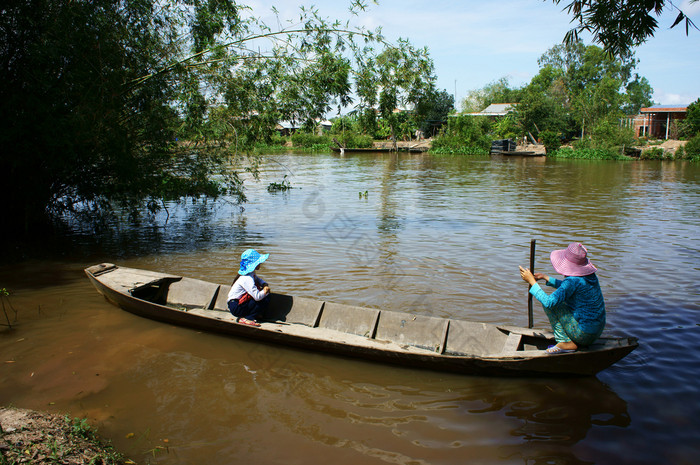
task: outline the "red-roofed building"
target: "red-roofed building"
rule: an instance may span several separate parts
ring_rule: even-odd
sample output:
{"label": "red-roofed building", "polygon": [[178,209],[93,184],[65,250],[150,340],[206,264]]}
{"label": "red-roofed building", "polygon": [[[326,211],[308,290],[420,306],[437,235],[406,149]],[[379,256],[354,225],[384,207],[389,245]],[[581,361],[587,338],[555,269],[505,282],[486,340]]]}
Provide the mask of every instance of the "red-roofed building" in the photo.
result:
{"label": "red-roofed building", "polygon": [[673,121],[679,121],[685,119],[688,105],[656,105],[645,108],[641,108],[640,114],[631,119],[637,137],[649,137],[663,139],[668,139],[671,135],[671,129]]}

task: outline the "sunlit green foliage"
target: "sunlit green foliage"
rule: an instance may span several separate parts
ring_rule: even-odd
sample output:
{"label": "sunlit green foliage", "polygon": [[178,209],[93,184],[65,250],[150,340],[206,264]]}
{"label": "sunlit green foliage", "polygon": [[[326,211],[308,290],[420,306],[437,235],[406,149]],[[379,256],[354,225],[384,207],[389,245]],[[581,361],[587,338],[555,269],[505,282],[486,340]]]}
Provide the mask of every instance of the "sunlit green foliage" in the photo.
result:
{"label": "sunlit green foliage", "polygon": [[359,99],[358,106],[362,126],[364,131],[370,134],[380,129],[376,125],[376,112],[388,126],[389,136],[396,140],[402,134],[400,110],[415,105],[426,94],[434,90],[434,66],[427,49],[416,49],[407,40],[399,39],[397,46],[384,48],[376,57],[370,57],[360,61],[357,73],[356,90]]}
{"label": "sunlit green foliage", "polygon": [[662,160],[668,158],[670,158],[661,147],[651,147],[643,150],[640,155],[640,159],[653,160]]}
{"label": "sunlit green foliage", "polygon": [[700,133],[689,140],[685,146],[685,157],[689,159],[696,160],[700,160]]}
{"label": "sunlit green foliage", "polygon": [[524,134],[531,133],[534,137],[538,137],[540,131],[550,130],[568,136],[576,132],[575,124],[567,108],[569,99],[565,83],[564,74],[562,70],[546,64],[523,90],[522,97],[516,108],[517,116]]}
{"label": "sunlit green foliage", "polygon": [[591,159],[625,160],[629,160],[631,158],[624,156],[624,155],[613,151],[602,149],[596,149],[584,148],[580,149],[562,148],[548,155],[549,156],[557,158]]}
{"label": "sunlit green foliage", "polygon": [[428,137],[435,135],[440,128],[446,123],[448,115],[454,111],[454,96],[445,90],[439,91],[432,89],[427,89],[419,98],[415,105],[413,116],[415,122],[415,126],[423,132]]}
{"label": "sunlit green foliage", "polygon": [[278,192],[283,192],[292,189],[291,183],[288,178],[288,175],[284,174],[283,178],[280,183],[275,182],[271,182],[267,187],[267,191],[271,193]]}
{"label": "sunlit green foliage", "polygon": [[562,143],[562,139],[559,133],[555,131],[549,130],[545,130],[540,133],[540,139],[546,150],[546,153],[552,153],[558,149]]}
{"label": "sunlit green foliage", "polygon": [[611,134],[609,125],[630,112],[634,114],[642,107],[650,104],[652,90],[646,79],[633,73],[638,61],[630,56],[623,58],[614,58],[596,46],[586,46],[580,42],[558,45],[547,51],[538,61],[541,67],[540,71],[523,90],[522,99],[517,109],[524,130],[537,135],[542,131],[552,131],[567,139],[574,137],[585,138],[589,135],[597,135],[597,139]]}
{"label": "sunlit green foliage", "polygon": [[488,118],[467,116],[456,116],[449,118],[447,127],[445,127],[439,136],[433,139],[431,151],[438,153],[451,153],[474,154],[480,155],[489,153],[490,145],[493,138],[490,134],[491,122]]}
{"label": "sunlit green foliage", "polygon": [[294,147],[311,148],[317,146],[324,146],[327,150],[332,141],[331,137],[324,135],[318,135],[300,131],[291,136],[292,143]]}
{"label": "sunlit green foliage", "polygon": [[496,118],[492,123],[490,129],[490,133],[493,139],[515,139],[521,136],[522,131],[515,113],[511,113],[503,117]]}
{"label": "sunlit green foliage", "polygon": [[337,147],[336,141],[340,143],[343,147],[360,148],[367,148],[372,146],[373,142],[373,136],[371,135],[362,133],[360,122],[356,114],[352,114],[336,118],[332,120],[333,124],[329,133],[333,141],[333,146]]}
{"label": "sunlit green foliage", "polygon": [[681,131],[683,136],[688,137],[692,137],[696,135],[700,135],[700,98],[689,105],[686,112],[686,117],[681,124]]}

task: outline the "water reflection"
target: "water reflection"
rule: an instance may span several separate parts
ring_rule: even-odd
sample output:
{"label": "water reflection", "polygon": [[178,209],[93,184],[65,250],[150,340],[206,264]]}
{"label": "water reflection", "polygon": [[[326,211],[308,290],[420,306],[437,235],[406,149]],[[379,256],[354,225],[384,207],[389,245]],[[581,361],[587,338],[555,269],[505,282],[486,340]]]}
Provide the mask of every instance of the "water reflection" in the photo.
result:
{"label": "water reflection", "polygon": [[[380,463],[436,463],[452,456],[472,457],[483,463],[542,463],[554,457],[566,463],[585,463],[577,454],[575,446],[595,428],[625,428],[630,424],[626,403],[599,380],[507,380],[457,377],[426,373],[417,380],[413,371],[364,363],[235,341],[236,351],[229,351],[230,357],[218,360],[197,352],[175,352],[158,356],[150,351],[140,357],[131,375],[137,385],[147,385],[146,397],[156,405],[149,411],[168,424],[169,456],[188,463],[206,451],[209,457],[221,460],[234,451],[240,460],[273,463],[281,459],[294,461],[319,448],[331,448],[340,463]],[[163,437],[162,427],[153,426],[153,438]],[[179,385],[177,396],[172,393],[172,384]],[[235,449],[233,442],[247,445]],[[151,447],[159,441],[152,441],[143,447]],[[197,411],[197,417],[186,414]]]}

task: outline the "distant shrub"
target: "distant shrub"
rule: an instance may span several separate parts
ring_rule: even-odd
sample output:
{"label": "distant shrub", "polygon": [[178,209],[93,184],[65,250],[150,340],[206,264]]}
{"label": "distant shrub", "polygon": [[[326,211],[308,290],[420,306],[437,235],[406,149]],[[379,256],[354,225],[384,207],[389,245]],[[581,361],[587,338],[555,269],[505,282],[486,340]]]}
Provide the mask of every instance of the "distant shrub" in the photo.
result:
{"label": "distant shrub", "polygon": [[686,154],[684,146],[679,146],[677,150],[676,149],[675,158],[678,159],[684,159],[686,158]]}
{"label": "distant shrub", "polygon": [[667,158],[663,149],[659,147],[653,147],[648,149],[641,152],[640,159],[655,160],[661,160]]}
{"label": "distant shrub", "polygon": [[700,132],[690,139],[689,139],[685,146],[685,157],[692,160],[700,161]]}
{"label": "distant shrub", "polygon": [[700,98],[689,105],[686,111],[686,117],[680,124],[680,132],[682,136],[689,137],[697,137],[691,135],[700,133]]}
{"label": "distant shrub", "polygon": [[549,130],[545,130],[540,133],[540,137],[542,142],[545,147],[547,153],[551,153],[559,149],[561,145],[561,138],[559,133],[555,131]]}
{"label": "distant shrub", "polygon": [[491,123],[485,118],[481,118],[470,116],[459,116],[461,117],[450,118],[447,128],[441,132],[438,136],[433,139],[431,151],[435,153],[480,155],[489,153],[492,138],[489,134],[491,127]]}
{"label": "distant shrub", "polygon": [[632,129],[620,127],[618,123],[610,119],[606,119],[602,121],[590,131],[587,137],[576,141],[572,144],[575,149],[590,149],[607,151],[613,154],[622,153],[624,147],[628,147],[639,144],[640,141],[634,139],[634,133]]}
{"label": "distant shrub", "polygon": [[287,138],[283,136],[278,133],[275,133],[270,137],[269,144],[270,145],[276,146],[283,145],[287,142]]}
{"label": "distant shrub", "polygon": [[581,148],[573,149],[566,147],[547,155],[556,158],[583,159],[612,160],[625,160],[630,158],[625,156],[613,150],[605,149]]}
{"label": "distant shrub", "polygon": [[296,147],[311,148],[315,148],[318,146],[324,145],[326,149],[332,142],[331,137],[323,135],[319,136],[313,134],[302,132],[297,132],[291,136],[292,143]]}
{"label": "distant shrub", "polygon": [[367,148],[372,147],[374,141],[372,137],[368,135],[352,132],[347,132],[344,134],[339,134],[334,137],[345,147],[352,148]]}
{"label": "distant shrub", "polygon": [[436,147],[432,146],[430,151],[431,153],[445,155],[487,155],[490,153],[489,150],[482,147],[469,146],[449,147]]}

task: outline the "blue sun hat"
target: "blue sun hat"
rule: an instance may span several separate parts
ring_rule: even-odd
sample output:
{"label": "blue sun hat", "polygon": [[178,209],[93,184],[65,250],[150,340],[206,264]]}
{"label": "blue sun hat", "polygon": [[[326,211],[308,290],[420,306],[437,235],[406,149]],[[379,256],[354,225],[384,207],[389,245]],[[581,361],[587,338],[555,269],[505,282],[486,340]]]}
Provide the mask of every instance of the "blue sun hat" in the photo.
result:
{"label": "blue sun hat", "polygon": [[252,249],[248,249],[242,253],[241,258],[240,267],[238,273],[240,275],[246,275],[253,272],[257,266],[264,262],[269,256],[269,254],[259,254],[256,250]]}

